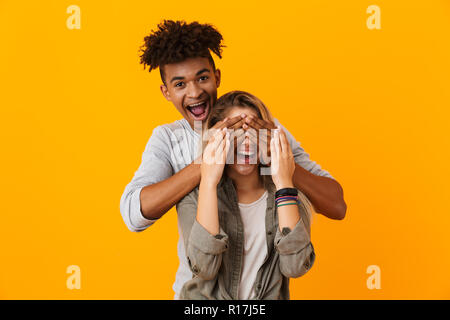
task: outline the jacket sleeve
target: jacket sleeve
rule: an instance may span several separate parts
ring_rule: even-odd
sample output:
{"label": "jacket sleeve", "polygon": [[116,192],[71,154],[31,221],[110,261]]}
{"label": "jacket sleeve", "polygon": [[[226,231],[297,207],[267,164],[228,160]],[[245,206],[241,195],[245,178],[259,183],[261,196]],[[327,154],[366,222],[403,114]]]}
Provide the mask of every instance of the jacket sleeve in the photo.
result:
{"label": "jacket sleeve", "polygon": [[285,277],[292,278],[296,278],[305,274],[312,266],[315,260],[315,252],[308,233],[303,222],[301,218],[292,231],[291,229],[285,227],[281,233],[278,227],[275,239],[275,246],[280,256],[280,260],[279,264],[281,272]]}
{"label": "jacket sleeve", "polygon": [[274,241],[275,247],[279,253],[280,257],[279,267],[283,275],[289,278],[296,278],[301,276],[308,272],[313,265],[315,260],[315,253],[314,248],[311,242],[311,211],[312,207],[307,197],[300,191],[298,191],[299,199],[298,209],[300,215],[300,219],[292,230],[284,228],[281,232],[278,225]]}
{"label": "jacket sleeve", "polygon": [[168,178],[173,175],[173,169],[170,160],[170,153],[169,149],[170,139],[165,132],[162,126],[157,126],[153,131],[152,135],[149,140],[142,156],[142,161],[139,167],[131,181],[125,188],[120,200],[120,210],[123,220],[130,231],[137,232],[144,230],[158,220],[147,219],[143,216],[140,203],[140,194],[143,187],[159,182]]}
{"label": "jacket sleeve", "polygon": [[205,280],[210,280],[216,277],[221,265],[222,259],[222,255],[228,248],[228,237],[221,227],[216,237],[209,233],[196,219],[198,203],[198,186],[193,191],[184,197],[177,205],[178,216],[185,247],[187,260],[190,268],[193,274]]}
{"label": "jacket sleeve", "polygon": [[228,237],[221,227],[220,232],[215,236],[211,234],[195,219],[189,238],[187,248],[187,258],[191,271],[197,276],[205,280],[210,280],[216,278],[222,262],[222,255],[228,248]]}

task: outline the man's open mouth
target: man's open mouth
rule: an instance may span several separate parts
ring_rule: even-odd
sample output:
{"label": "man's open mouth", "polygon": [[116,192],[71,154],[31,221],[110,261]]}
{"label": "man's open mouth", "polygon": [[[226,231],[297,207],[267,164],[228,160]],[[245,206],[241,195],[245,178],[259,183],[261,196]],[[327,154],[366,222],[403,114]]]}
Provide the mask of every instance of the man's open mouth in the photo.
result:
{"label": "man's open mouth", "polygon": [[200,102],[187,105],[187,109],[195,120],[197,120],[201,121],[205,120],[208,114],[209,109],[209,105],[208,101],[204,101]]}

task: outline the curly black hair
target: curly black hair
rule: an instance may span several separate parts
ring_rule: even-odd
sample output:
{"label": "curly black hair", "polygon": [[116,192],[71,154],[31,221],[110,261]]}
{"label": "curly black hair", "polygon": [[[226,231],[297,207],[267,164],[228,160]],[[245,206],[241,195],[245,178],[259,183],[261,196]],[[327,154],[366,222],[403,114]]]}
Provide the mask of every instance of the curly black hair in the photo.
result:
{"label": "curly black hair", "polygon": [[187,23],[183,21],[164,20],[162,23],[158,24],[158,29],[144,38],[144,44],[139,48],[142,53],[140,63],[144,65],[144,71],[147,65],[150,71],[159,67],[162,80],[165,83],[163,68],[164,65],[183,61],[189,58],[202,57],[209,58],[209,59],[215,71],[215,64],[209,50],[213,52],[221,59],[222,47],[226,47],[222,44],[223,37],[211,24],[201,24],[197,22]]}

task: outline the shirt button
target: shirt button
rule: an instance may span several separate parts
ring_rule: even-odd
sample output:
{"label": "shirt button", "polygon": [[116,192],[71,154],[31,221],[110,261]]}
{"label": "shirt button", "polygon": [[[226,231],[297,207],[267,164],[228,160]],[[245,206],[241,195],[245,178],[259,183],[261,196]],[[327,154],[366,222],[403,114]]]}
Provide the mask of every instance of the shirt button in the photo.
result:
{"label": "shirt button", "polygon": [[197,274],[199,271],[197,267],[198,266],[193,266],[193,268],[192,269],[195,274]]}
{"label": "shirt button", "polygon": [[272,231],[268,231],[267,233],[269,236],[272,235]]}

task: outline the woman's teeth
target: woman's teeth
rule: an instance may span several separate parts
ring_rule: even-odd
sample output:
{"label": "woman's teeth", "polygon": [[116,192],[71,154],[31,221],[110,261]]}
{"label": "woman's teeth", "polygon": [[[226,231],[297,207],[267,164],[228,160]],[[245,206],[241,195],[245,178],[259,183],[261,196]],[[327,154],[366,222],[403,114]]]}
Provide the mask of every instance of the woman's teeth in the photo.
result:
{"label": "woman's teeth", "polygon": [[237,153],[238,155],[247,156],[251,156],[255,155],[255,152],[253,151],[238,151]]}

